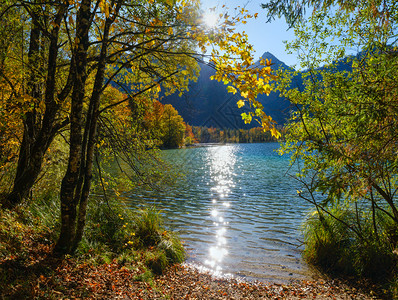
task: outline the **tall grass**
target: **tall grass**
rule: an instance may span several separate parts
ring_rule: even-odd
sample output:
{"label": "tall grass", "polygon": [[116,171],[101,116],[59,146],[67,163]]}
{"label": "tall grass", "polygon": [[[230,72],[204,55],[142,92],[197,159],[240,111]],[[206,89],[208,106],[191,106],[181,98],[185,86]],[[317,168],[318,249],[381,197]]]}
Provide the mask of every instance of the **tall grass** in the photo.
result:
{"label": "tall grass", "polygon": [[[152,272],[160,274],[171,264],[183,262],[185,258],[185,250],[178,236],[165,228],[160,212],[154,207],[150,207],[140,210],[132,210],[116,199],[107,201],[101,198],[93,197],[89,204],[84,235],[75,256],[80,259],[88,259],[95,264],[108,263],[114,260],[127,264],[140,261],[146,264]],[[60,207],[58,198],[50,193],[40,198],[32,199],[27,206],[21,206],[15,211],[0,210],[0,259],[17,252],[26,252],[23,237],[27,230],[31,230],[33,234],[41,239],[45,239],[48,244],[55,243],[60,227]]]}
{"label": "tall grass", "polygon": [[147,247],[154,246],[158,245],[161,241],[164,230],[162,218],[159,211],[157,211],[154,207],[150,207],[143,210],[140,210],[135,217],[134,223],[135,227],[135,232],[141,246]]}
{"label": "tall grass", "polygon": [[[320,214],[315,212],[309,216],[304,226],[304,233],[305,245],[304,256],[308,262],[320,266],[328,271],[368,278],[378,282],[386,282],[390,280],[394,280],[394,275],[397,270],[397,261],[398,257],[394,252],[397,246],[397,240],[396,238],[398,231],[392,219],[384,214],[378,214],[376,217],[376,228],[370,213],[364,212],[359,218],[357,213],[349,208],[336,207],[330,210],[331,215],[324,213]],[[360,234],[356,234],[353,229],[357,230]]]}
{"label": "tall grass", "polygon": [[138,243],[138,247],[151,248],[155,250],[146,258],[147,265],[156,273],[162,273],[165,268],[170,264],[183,262],[185,258],[185,250],[181,241],[176,234],[165,229],[160,212],[153,207],[150,207],[138,212],[135,217],[134,221],[135,235]]}
{"label": "tall grass", "polygon": [[185,258],[185,250],[180,240],[176,234],[167,230],[164,225],[160,212],[154,207],[150,207],[136,211],[132,210],[120,203],[112,202],[106,203],[100,201],[90,206],[88,214],[88,221],[83,242],[79,249],[83,252],[91,248],[101,248],[102,253],[107,252],[114,256],[118,254],[128,258],[128,253],[135,256],[139,250],[143,253],[144,260],[147,266],[156,273],[162,273],[171,264],[183,262]]}

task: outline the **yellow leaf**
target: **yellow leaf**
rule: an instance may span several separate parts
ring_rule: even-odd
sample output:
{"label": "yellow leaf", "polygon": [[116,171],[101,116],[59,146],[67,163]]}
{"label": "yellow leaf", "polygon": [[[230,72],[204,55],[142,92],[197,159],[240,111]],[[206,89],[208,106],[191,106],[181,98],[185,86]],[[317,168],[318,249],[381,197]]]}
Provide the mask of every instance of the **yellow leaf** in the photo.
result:
{"label": "yellow leaf", "polygon": [[266,84],[263,88],[265,93],[268,95],[270,94],[271,90],[271,86],[268,84]]}
{"label": "yellow leaf", "polygon": [[228,92],[231,93],[236,94],[237,90],[232,86],[228,86],[227,89]]}
{"label": "yellow leaf", "polygon": [[237,103],[238,107],[239,108],[243,107],[245,104],[243,100],[239,100]]}
{"label": "yellow leaf", "polygon": [[249,93],[247,92],[241,92],[241,96],[245,98],[247,98]]}
{"label": "yellow leaf", "polygon": [[277,138],[279,138],[281,135],[279,131],[277,131],[275,127],[274,127],[270,129],[270,131],[272,135],[273,136]]}
{"label": "yellow leaf", "polygon": [[246,124],[250,124],[252,120],[252,116],[250,115],[248,115],[247,118],[244,119],[244,123]]}
{"label": "yellow leaf", "polygon": [[169,35],[173,35],[173,28],[171,27],[168,28],[168,33]]}

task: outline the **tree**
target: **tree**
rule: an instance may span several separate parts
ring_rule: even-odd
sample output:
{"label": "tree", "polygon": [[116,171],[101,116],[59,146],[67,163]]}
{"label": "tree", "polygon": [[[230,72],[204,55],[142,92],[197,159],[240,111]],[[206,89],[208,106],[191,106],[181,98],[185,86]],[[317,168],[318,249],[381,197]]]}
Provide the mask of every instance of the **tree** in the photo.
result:
{"label": "tree", "polygon": [[[204,51],[208,45],[217,44],[218,48],[212,47],[212,64],[217,70],[216,79],[229,83],[241,89],[246,100],[256,106],[261,105],[254,99],[258,93],[269,92],[270,68],[256,68],[251,52],[253,47],[247,42],[246,34],[234,34],[235,25],[251,17],[244,8],[235,16],[223,15],[220,30],[215,31],[207,29],[198,22],[198,3],[194,2],[189,5],[184,1],[179,2],[165,1],[149,1],[150,9],[142,3],[133,6],[124,1],[87,1],[94,5],[93,10],[85,12],[93,18],[87,19],[82,9],[86,4],[80,6],[74,1],[60,1],[42,6],[34,1],[22,1],[6,2],[3,11],[4,16],[13,8],[21,9],[29,16],[28,21],[32,32],[30,36],[32,49],[30,63],[39,62],[33,58],[43,56],[42,68],[29,67],[31,74],[30,79],[42,77],[42,84],[30,85],[39,88],[35,93],[42,96],[34,98],[42,109],[24,115],[25,140],[20,147],[19,163],[12,192],[8,196],[4,206],[14,207],[27,195],[39,173],[43,156],[58,130],[69,123],[69,118],[64,118],[59,114],[66,111],[73,93],[74,86],[86,81],[87,75],[94,81],[94,68],[89,67],[90,74],[84,75],[80,59],[86,60],[89,65],[101,69],[110,64],[114,66],[105,85],[112,81],[117,81],[125,87],[130,82],[139,81],[130,86],[133,91],[139,92],[146,89],[152,83],[154,77],[163,80],[162,86],[171,92],[185,87],[189,79],[194,77],[196,69],[191,67],[201,56],[191,50],[195,45]],[[265,128],[273,127],[272,119],[260,113],[261,108],[256,113],[262,120]],[[183,76],[175,76],[176,69],[172,70],[166,65],[179,65]],[[80,28],[80,18],[85,18],[91,22],[84,28]],[[100,56],[100,47],[104,50],[112,48],[112,53]],[[44,69],[48,70],[47,76],[41,76]],[[97,62],[101,60],[107,61],[105,65]],[[160,84],[152,86],[160,90]],[[57,55],[61,48],[62,56]],[[167,51],[174,48],[179,51]],[[252,113],[246,117],[251,119]],[[168,15],[161,13],[169,11]],[[221,56],[219,51],[225,51]],[[158,67],[161,61],[163,67]],[[45,52],[52,55],[45,56]]]}
{"label": "tree", "polygon": [[163,135],[162,141],[163,139],[163,146],[167,148],[175,148],[183,145],[183,141],[185,132],[185,124],[182,118],[174,108],[169,104],[164,105],[164,111],[162,117],[161,123],[161,127],[163,132],[162,137]]}
{"label": "tree", "polygon": [[[14,162],[18,157],[18,148],[22,135],[22,129],[19,122],[20,117],[27,108],[21,96],[23,89],[24,76],[23,71],[24,41],[24,37],[22,32],[24,17],[14,9],[0,19],[0,29],[1,27],[0,39],[0,119],[0,183],[6,185],[10,185],[9,181],[11,176],[7,176]],[[6,3],[0,4],[0,11],[2,11]]]}
{"label": "tree", "polygon": [[155,139],[159,139],[159,146],[163,148],[177,148],[183,146],[187,137],[187,143],[191,143],[195,140],[192,132],[192,128],[184,122],[182,117],[179,115],[177,110],[170,104],[163,105],[159,101],[155,100],[151,105],[149,104],[145,112],[144,122],[145,126],[144,128],[150,131]]}
{"label": "tree", "polygon": [[184,144],[187,145],[191,145],[198,142],[193,132],[192,126],[188,125],[190,124],[185,124],[185,133]]}
{"label": "tree", "polygon": [[[298,191],[299,196],[315,205],[316,211],[314,215],[326,230],[331,231],[331,227],[325,220],[326,216],[335,220],[355,236],[346,243],[348,248],[355,240],[361,249],[377,244],[379,254],[382,245],[388,250],[386,256],[390,257],[398,242],[394,236],[398,227],[398,212],[396,204],[397,180],[398,169],[396,151],[398,140],[396,133],[398,108],[397,103],[398,84],[396,41],[398,13],[395,1],[361,1],[354,3],[341,1],[332,3],[339,5],[335,11],[328,10],[328,2],[322,2],[308,19],[297,20],[295,24],[296,40],[289,44],[290,50],[298,53],[301,64],[306,70],[303,74],[303,89],[292,88],[292,77],[297,74],[284,73],[281,77],[280,90],[296,107],[288,126],[285,144],[282,148],[282,152],[292,154],[292,164],[297,162],[298,172],[296,177],[303,185],[303,190]],[[373,264],[372,256],[356,247],[357,261],[365,261],[360,272],[366,273]],[[341,212],[349,210],[352,218],[348,220],[341,217]],[[359,50],[353,55],[347,55],[347,51],[354,48]],[[369,210],[371,218],[361,212],[365,210]],[[388,229],[385,224],[395,224]],[[343,259],[344,254],[335,260]]]}
{"label": "tree", "polygon": [[[124,102],[105,111],[100,115],[95,158],[96,171],[94,174],[96,187],[94,187],[96,193],[103,193],[105,198],[120,194],[121,190],[130,190],[138,185],[144,184],[151,187],[159,186],[169,179],[166,165],[161,161],[157,147],[159,143],[157,134],[152,132],[152,128],[147,126],[147,114],[151,109],[152,101],[144,96],[136,97],[134,107],[131,107],[130,103]],[[102,99],[103,103],[110,105],[119,102],[127,97],[114,87],[107,87],[104,91]],[[119,172],[116,177],[114,173],[115,169],[115,164],[118,166]],[[146,115],[139,113],[142,109]],[[160,172],[160,164],[164,172]],[[156,100],[154,104],[161,104]],[[108,172],[110,166],[112,171]]]}
{"label": "tree", "polygon": [[[315,12],[321,10],[326,11],[334,6],[340,9],[343,9],[347,11],[352,11],[356,8],[367,3],[362,2],[358,5],[358,1],[348,0],[271,0],[266,3],[261,5],[263,9],[267,11],[268,18],[268,22],[275,19],[275,17],[284,17],[287,23],[292,26],[298,21],[302,20],[306,13],[306,9],[309,8]],[[375,5],[380,4],[380,1],[371,1],[367,4]]]}
{"label": "tree", "polygon": [[[12,54],[8,56],[7,67],[11,67],[13,62],[20,61],[20,67],[9,72],[2,72],[2,78],[12,90],[9,98],[20,103],[19,108],[23,126],[22,140],[19,152],[15,178],[12,191],[7,197],[4,206],[13,207],[28,195],[41,170],[43,158],[57,131],[68,122],[59,119],[59,109],[69,93],[71,84],[66,84],[63,89],[57,86],[57,81],[62,82],[62,76],[57,65],[57,59],[59,47],[58,40],[60,33],[60,25],[66,12],[65,4],[55,5],[44,11],[40,9],[38,4],[26,2],[20,3],[16,1],[6,1],[2,6],[1,16],[6,20],[16,14],[23,20],[25,19],[29,22],[28,26],[21,26],[22,36],[26,35],[24,31],[27,27],[29,32],[29,43],[25,46],[25,39],[19,40],[16,45],[22,49],[20,59]],[[2,27],[2,36],[7,36],[11,33],[6,31],[8,27]],[[22,77],[14,81],[15,72],[21,72]]]}
{"label": "tree", "polygon": [[[168,90],[175,90],[176,86],[171,85],[167,80],[177,73],[181,65],[187,66],[189,70],[185,75],[193,74],[195,68],[189,68],[193,61],[191,57],[185,54],[189,45],[183,41],[177,46],[174,42],[179,39],[186,29],[177,17],[175,8],[166,2],[149,3],[145,2],[135,6],[126,5],[125,1],[106,1],[100,2],[100,11],[91,11],[91,0],[86,3],[80,5],[77,15],[77,41],[82,44],[75,49],[79,58],[75,60],[82,65],[77,68],[83,72],[76,80],[72,94],[71,110],[70,151],[68,168],[61,186],[61,232],[55,250],[60,253],[69,253],[74,251],[81,239],[85,223],[87,204],[91,181],[98,120],[101,111],[130,100],[154,88],[158,88],[161,81]],[[95,68],[96,72],[89,102],[87,115],[83,116],[85,76],[84,72],[89,66],[88,61],[89,31],[92,21],[98,22],[103,32],[97,36],[100,46]],[[111,79],[115,79],[120,84],[132,84],[133,95],[119,102],[100,109],[101,93]],[[107,75],[110,79],[104,83],[106,66],[109,59],[116,68]],[[121,77],[127,64],[134,71]],[[163,18],[159,18],[159,13],[168,11]],[[114,25],[118,30],[111,36],[114,29]],[[172,27],[176,28],[175,34]]]}
{"label": "tree", "polygon": [[[232,84],[230,91],[235,93],[239,89],[244,98],[238,105],[246,102],[260,109],[252,114],[258,116],[264,128],[274,129],[272,120],[261,112],[261,106],[255,99],[257,94],[270,92],[269,81],[273,78],[269,66],[257,69],[252,54],[252,48],[244,34],[234,33],[236,24],[251,16],[243,8],[237,16],[223,15],[220,30],[210,32],[199,21],[199,2],[158,0],[145,1],[105,0],[59,0],[47,3],[15,0],[6,2],[1,11],[2,16],[9,15],[14,9],[26,16],[29,34],[29,50],[24,63],[27,67],[26,88],[23,94],[23,104],[30,108],[22,113],[23,131],[16,174],[12,191],[4,203],[5,207],[12,208],[19,204],[28,194],[39,175],[44,156],[49,146],[61,128],[69,128],[69,158],[66,172],[62,182],[60,195],[61,205],[61,231],[55,250],[59,253],[71,253],[77,246],[83,233],[97,141],[98,124],[101,114],[118,105],[128,102],[132,105],[141,96],[152,98],[162,90],[167,93],[187,89],[188,81],[197,75],[197,60],[204,56],[193,50],[197,48],[205,50],[211,45],[213,50],[209,57],[217,72],[214,78]],[[104,103],[102,95],[111,82],[128,93],[126,98],[111,104]],[[1,76],[6,82],[9,77]],[[261,61],[264,66],[270,62]],[[251,113],[245,118],[252,118]],[[3,27],[2,34],[6,34]]]}

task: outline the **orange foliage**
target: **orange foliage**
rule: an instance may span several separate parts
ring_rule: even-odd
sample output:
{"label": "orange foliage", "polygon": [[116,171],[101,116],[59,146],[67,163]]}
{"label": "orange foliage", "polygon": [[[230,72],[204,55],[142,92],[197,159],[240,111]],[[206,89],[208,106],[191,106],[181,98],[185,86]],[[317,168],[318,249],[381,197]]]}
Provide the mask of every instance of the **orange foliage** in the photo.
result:
{"label": "orange foliage", "polygon": [[178,131],[178,128],[183,128],[183,132],[184,131],[180,146],[183,144],[191,144],[197,142],[192,131],[192,127],[184,122],[182,118],[171,104],[164,105],[155,99],[151,106],[146,109],[144,119],[145,126],[152,131],[155,136],[160,139],[165,143],[167,139],[166,135],[171,135],[170,130],[174,131]]}

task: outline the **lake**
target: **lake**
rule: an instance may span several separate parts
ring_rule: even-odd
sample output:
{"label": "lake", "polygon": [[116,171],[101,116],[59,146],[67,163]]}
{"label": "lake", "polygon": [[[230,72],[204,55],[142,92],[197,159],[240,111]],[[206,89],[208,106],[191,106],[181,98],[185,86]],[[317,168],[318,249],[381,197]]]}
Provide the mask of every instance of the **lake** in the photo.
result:
{"label": "lake", "polygon": [[297,196],[298,183],[288,175],[289,157],[280,155],[273,150],[278,148],[278,143],[263,143],[261,144],[236,144],[169,150],[162,151],[163,158],[171,163],[175,168],[184,174],[173,187],[163,192],[157,191],[134,190],[129,197],[129,205],[135,208],[143,205],[154,204],[162,210],[166,224],[170,228],[178,232],[188,251],[188,262],[211,270],[217,273],[230,274],[250,279],[283,283],[291,280],[308,279],[311,273],[301,257],[302,245],[302,236],[300,231],[303,220],[312,207]]}

